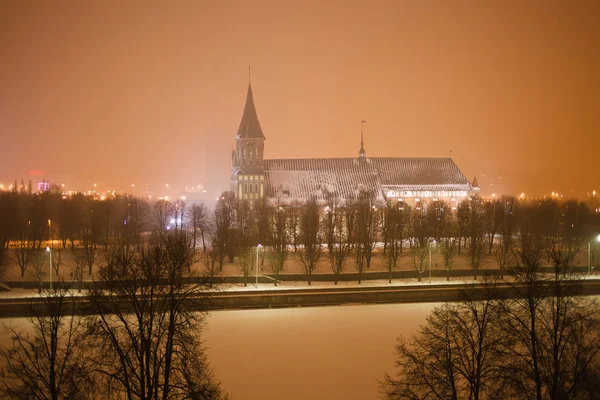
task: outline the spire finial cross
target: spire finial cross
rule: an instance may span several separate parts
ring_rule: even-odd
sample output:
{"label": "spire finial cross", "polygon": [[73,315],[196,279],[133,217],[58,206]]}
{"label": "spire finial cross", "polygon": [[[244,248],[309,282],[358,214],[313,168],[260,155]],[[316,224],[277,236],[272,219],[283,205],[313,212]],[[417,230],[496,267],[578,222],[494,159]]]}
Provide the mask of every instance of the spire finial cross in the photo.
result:
{"label": "spire finial cross", "polygon": [[248,67],[249,75],[248,74],[249,80],[249,85],[251,82],[251,66],[249,63]]}

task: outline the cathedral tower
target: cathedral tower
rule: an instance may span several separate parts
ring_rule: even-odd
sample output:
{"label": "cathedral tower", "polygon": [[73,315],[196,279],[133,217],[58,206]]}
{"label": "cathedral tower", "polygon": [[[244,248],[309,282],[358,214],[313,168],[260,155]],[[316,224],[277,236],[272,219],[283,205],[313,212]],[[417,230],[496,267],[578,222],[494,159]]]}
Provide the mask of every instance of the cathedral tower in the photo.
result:
{"label": "cathedral tower", "polygon": [[250,200],[264,198],[264,179],[265,179],[263,158],[264,142],[265,138],[259,122],[253,98],[251,84],[249,84],[246,101],[242,118],[235,140],[235,148],[232,153],[232,164],[231,189],[237,198]]}

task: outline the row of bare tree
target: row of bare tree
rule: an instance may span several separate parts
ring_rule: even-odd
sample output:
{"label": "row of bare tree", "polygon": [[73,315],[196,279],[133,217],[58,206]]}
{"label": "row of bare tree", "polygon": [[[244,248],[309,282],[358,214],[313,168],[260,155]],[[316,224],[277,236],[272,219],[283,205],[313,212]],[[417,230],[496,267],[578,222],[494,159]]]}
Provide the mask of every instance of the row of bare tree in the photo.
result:
{"label": "row of bare tree", "polygon": [[373,258],[379,256],[391,275],[403,253],[409,258],[419,278],[426,270],[430,252],[442,254],[446,270],[451,270],[457,257],[463,257],[473,269],[475,280],[483,263],[491,259],[503,270],[515,264],[516,236],[521,232],[535,232],[543,237],[546,262],[550,263],[550,254],[557,247],[575,254],[583,250],[594,235],[600,232],[600,215],[583,202],[552,199],[519,200],[514,197],[506,196],[488,201],[476,196],[458,203],[447,203],[443,201],[418,202],[413,206],[395,200],[380,204],[366,195],[356,201],[342,201],[332,197],[324,205],[311,200],[303,204],[280,206],[265,199],[251,201],[235,199],[233,193],[224,192],[212,211],[202,204],[187,205],[182,199],[172,202],[160,200],[151,203],[143,199],[120,195],[101,202],[79,194],[65,199],[51,193],[31,195],[12,193],[0,194],[0,216],[6,220],[0,226],[3,248],[14,248],[22,277],[31,264],[35,275],[39,268],[43,243],[48,240],[53,250],[53,264],[57,273],[62,259],[62,250],[70,246],[73,251],[73,264],[86,266],[90,275],[102,249],[116,237],[133,244],[138,249],[146,243],[154,243],[170,231],[188,231],[206,269],[206,274],[213,277],[220,273],[226,260],[230,263],[237,262],[246,280],[256,267],[257,255],[261,270],[266,265],[276,281],[290,255],[303,265],[309,285],[313,271],[324,261],[328,261],[336,281],[352,259],[360,280],[364,271],[370,268]]}
{"label": "row of bare tree", "polygon": [[517,251],[517,262],[513,269],[516,281],[500,285],[497,281],[487,280],[482,287],[465,291],[463,301],[444,304],[435,308],[427,318],[427,323],[409,338],[401,336],[396,347],[397,374],[385,376],[380,386],[382,397],[389,399],[497,399],[502,398],[535,399],[585,399],[600,398],[600,309],[594,298],[581,296],[581,277],[571,271],[572,259],[568,251],[552,250],[550,257],[554,269],[551,274],[540,269],[547,256],[545,238],[534,234],[519,236],[521,250]]}
{"label": "row of bare tree", "polygon": [[[219,399],[225,396],[207,361],[201,339],[207,301],[207,288],[186,278],[195,276],[189,271],[195,256],[191,237],[186,231],[171,231],[162,236],[156,243],[138,246],[114,236],[106,246],[106,250],[110,255],[99,265],[95,283],[86,292],[89,305],[85,310],[64,281],[55,284],[53,289],[44,291],[39,303],[32,305],[31,329],[22,332],[23,326],[11,329],[12,345],[0,350],[0,397],[19,399]],[[87,316],[78,316],[82,312]]]}

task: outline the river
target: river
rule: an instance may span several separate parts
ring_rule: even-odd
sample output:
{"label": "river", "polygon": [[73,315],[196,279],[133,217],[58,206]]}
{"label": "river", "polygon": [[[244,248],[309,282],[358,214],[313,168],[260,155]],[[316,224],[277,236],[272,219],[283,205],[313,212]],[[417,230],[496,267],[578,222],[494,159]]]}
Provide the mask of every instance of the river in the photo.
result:
{"label": "river", "polygon": [[394,371],[394,346],[399,335],[408,336],[424,323],[427,315],[435,305],[430,303],[413,304],[353,305],[344,306],[253,310],[220,311],[211,313],[204,335],[208,350],[208,356],[214,366],[216,374],[234,400],[273,399],[378,399],[377,380]]}
{"label": "river", "polygon": [[[409,335],[425,322],[425,318],[436,304],[430,303],[408,304],[353,305],[341,306],[219,311],[210,313],[203,335],[207,347],[208,357],[214,368],[217,377],[234,400],[309,399],[378,399],[378,381],[387,372],[394,373],[394,346],[398,335]],[[28,324],[24,318],[14,319],[0,319],[0,345],[4,346],[10,343],[10,336],[1,325],[21,326],[27,331]]]}

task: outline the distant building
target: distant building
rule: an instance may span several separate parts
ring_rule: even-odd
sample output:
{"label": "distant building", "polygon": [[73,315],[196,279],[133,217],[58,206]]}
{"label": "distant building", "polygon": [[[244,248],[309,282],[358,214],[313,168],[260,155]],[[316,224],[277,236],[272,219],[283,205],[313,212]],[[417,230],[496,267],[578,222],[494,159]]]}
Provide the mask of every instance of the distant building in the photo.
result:
{"label": "distant building", "polygon": [[231,188],[237,198],[251,200],[266,197],[280,204],[288,204],[294,202],[304,202],[310,199],[324,201],[333,197],[342,201],[356,199],[365,193],[377,200],[397,199],[413,203],[423,200],[431,200],[438,199],[453,202],[474,194],[479,188],[469,182],[451,158],[367,157],[362,138],[358,157],[340,158],[277,159],[263,160],[265,137],[259,122],[253,98],[251,85],[249,85],[243,114],[239,129],[235,137],[235,148],[232,153]]}

